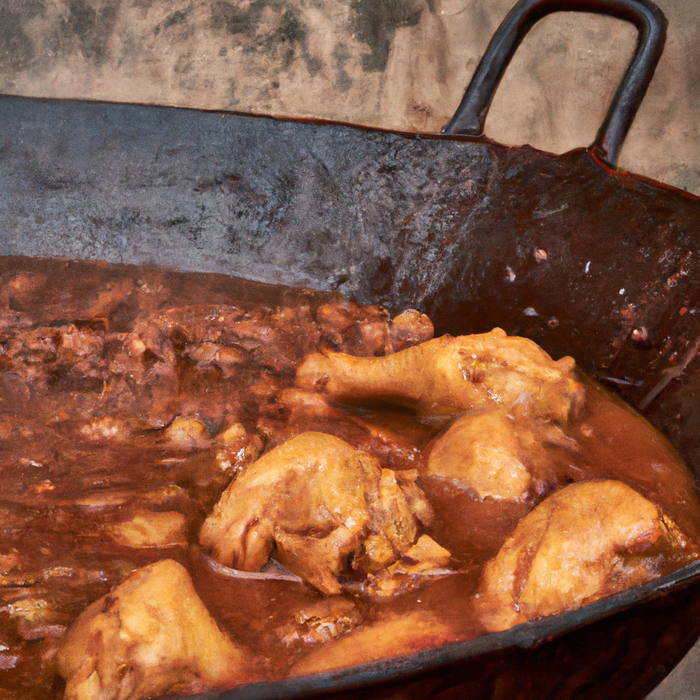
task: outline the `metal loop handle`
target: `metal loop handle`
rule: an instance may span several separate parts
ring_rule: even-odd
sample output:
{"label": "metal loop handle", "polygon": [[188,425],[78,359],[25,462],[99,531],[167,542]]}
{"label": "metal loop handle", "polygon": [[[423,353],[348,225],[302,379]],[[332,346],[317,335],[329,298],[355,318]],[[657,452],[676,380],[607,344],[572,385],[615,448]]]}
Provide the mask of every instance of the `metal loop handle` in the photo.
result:
{"label": "metal loop handle", "polygon": [[483,136],[486,117],[496,90],[511,59],[522,40],[535,23],[549,14],[560,11],[577,11],[607,15],[629,21],[637,27],[639,34],[635,52],[611,103],[609,110],[592,146],[598,149],[607,163],[615,165],[623,143],[646,92],[665,45],[667,21],[660,9],[649,0],[521,0],[514,7],[497,30],[479,64],[460,104],[451,120],[442,130],[443,134]]}

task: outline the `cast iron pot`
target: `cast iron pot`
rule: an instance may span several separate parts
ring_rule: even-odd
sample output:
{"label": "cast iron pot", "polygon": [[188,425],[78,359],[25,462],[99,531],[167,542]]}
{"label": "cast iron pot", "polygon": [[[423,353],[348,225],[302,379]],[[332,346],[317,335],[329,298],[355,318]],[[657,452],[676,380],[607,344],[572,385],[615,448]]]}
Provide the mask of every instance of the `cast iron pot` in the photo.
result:
{"label": "cast iron pot", "polygon": [[[315,123],[152,107],[1,98],[0,158],[0,252],[5,255],[87,258],[229,274],[266,282],[340,291],[365,303],[382,303],[392,311],[416,306],[434,318],[437,333],[483,332],[495,326],[534,339],[555,357],[570,353],[595,378],[615,388],[670,437],[695,472],[700,473],[699,407],[700,374],[692,372],[700,344],[700,264],[698,246],[700,200],[679,190],[614,169],[614,162],[663,49],[666,19],[648,0],[522,0],[499,28],[456,114],[442,135],[406,134],[331,123]],[[679,660],[700,635],[700,562],[660,580],[563,615],[523,624],[508,631],[408,656],[299,679],[249,685],[206,697],[237,698],[349,697],[358,698],[643,698]],[[595,12],[627,19],[640,29],[637,50],[593,146],[556,157],[528,147],[507,148],[483,137],[483,124],[493,93],[519,41],[537,19],[558,9]]]}

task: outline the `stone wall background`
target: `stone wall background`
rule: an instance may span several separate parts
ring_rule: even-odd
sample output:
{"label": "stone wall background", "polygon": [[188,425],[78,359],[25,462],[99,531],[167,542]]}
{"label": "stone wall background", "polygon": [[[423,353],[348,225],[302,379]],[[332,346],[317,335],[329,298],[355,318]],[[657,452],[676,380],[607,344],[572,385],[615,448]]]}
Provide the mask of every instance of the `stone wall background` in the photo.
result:
{"label": "stone wall background", "polygon": [[[0,92],[7,94],[155,104],[336,120],[402,130],[437,132],[450,118],[489,39],[515,0],[0,0]],[[635,45],[636,29],[622,21],[576,13],[560,13],[540,21],[519,49],[496,97],[487,124],[487,135],[506,144],[526,143],[559,153],[592,141]],[[668,46],[621,156],[622,167],[700,194],[700,4],[695,0],[656,0],[670,21]]]}

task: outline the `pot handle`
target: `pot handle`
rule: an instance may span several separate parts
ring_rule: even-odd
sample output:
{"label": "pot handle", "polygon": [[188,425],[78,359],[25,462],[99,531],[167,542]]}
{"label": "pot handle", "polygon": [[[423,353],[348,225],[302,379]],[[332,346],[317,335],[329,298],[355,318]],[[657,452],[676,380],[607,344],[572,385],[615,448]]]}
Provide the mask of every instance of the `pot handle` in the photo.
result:
{"label": "pot handle", "polygon": [[607,15],[629,21],[637,27],[639,34],[636,48],[632,59],[615,94],[606,116],[591,147],[597,149],[608,164],[615,164],[624,141],[651,80],[665,45],[667,21],[660,9],[649,0],[520,0],[498,28],[476,70],[461,102],[450,122],[442,130],[442,134],[457,135],[483,136],[485,120],[496,90],[509,63],[521,41],[536,22],[549,14],[559,11],[577,11]]}

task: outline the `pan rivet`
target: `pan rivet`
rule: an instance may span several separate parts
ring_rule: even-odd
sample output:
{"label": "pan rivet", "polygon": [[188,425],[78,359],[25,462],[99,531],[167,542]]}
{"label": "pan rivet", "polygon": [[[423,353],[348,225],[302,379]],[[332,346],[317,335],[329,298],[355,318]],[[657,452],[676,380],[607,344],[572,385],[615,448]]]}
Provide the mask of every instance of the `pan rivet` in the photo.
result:
{"label": "pan rivet", "polygon": [[535,259],[539,262],[544,261],[548,259],[548,254],[546,250],[541,248],[539,248],[535,250]]}

